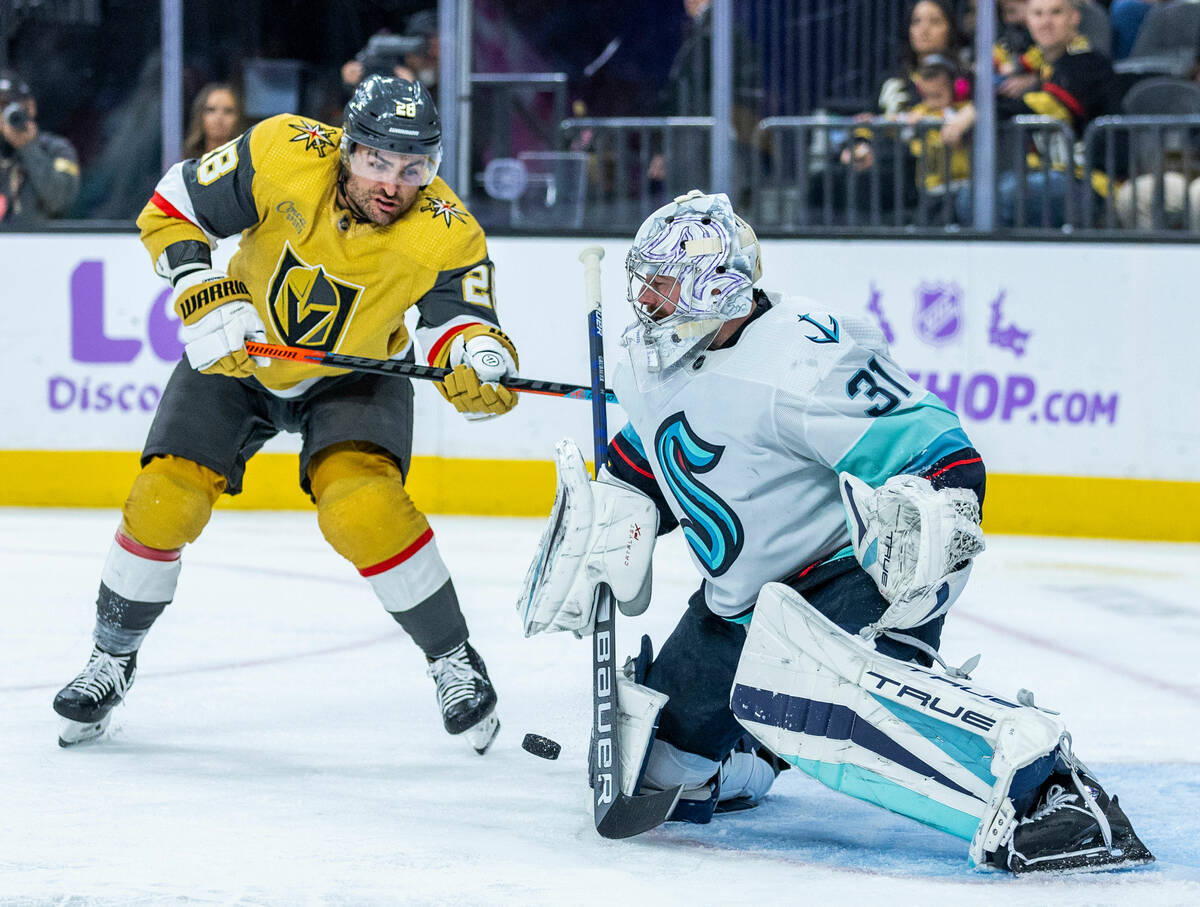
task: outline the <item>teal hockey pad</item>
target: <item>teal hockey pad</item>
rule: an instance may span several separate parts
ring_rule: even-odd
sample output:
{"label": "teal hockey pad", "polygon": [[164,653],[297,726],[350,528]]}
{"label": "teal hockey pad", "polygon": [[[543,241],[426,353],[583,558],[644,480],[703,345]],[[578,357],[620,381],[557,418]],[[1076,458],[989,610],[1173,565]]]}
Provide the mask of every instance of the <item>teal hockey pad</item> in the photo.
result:
{"label": "teal hockey pad", "polygon": [[760,591],[731,693],[731,708],[741,724],[770,750],[833,789],[880,806],[969,841],[971,863],[980,866],[1009,834],[1018,819],[1013,799],[1036,789],[1049,775],[1066,727],[1054,714],[995,695],[961,678],[954,678],[879,654],[869,643],[838,628],[786,585],[770,582]]}

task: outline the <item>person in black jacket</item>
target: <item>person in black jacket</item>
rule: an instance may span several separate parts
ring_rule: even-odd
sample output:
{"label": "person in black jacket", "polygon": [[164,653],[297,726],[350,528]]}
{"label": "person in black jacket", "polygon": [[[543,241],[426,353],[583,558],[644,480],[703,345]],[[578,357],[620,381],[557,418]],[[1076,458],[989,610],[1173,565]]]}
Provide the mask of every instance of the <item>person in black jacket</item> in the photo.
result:
{"label": "person in black jacket", "polygon": [[78,158],[74,148],[66,139],[38,128],[36,102],[29,87],[14,70],[2,70],[0,74],[0,227],[29,228],[47,220],[64,216],[75,200],[80,186]]}
{"label": "person in black jacket", "polygon": [[[1038,115],[1053,118],[1069,126],[1075,140],[1081,139],[1088,124],[1100,116],[1118,112],[1117,85],[1109,57],[1098,51],[1079,32],[1080,0],[1029,0],[1026,20],[1035,44],[1023,57],[1037,64],[1030,83],[1015,95],[998,92],[995,111],[1000,122],[1022,115]],[[1067,220],[1068,196],[1074,189],[1073,180],[1087,179],[1078,199],[1081,204],[1094,204],[1109,193],[1111,179],[1122,176],[1124,152],[1119,153],[1116,173],[1107,174],[1094,165],[1086,171],[1072,166],[1073,148],[1038,133],[1029,147],[1017,146],[1024,160],[1014,162],[1014,155],[1002,154],[998,164],[1003,171],[998,185],[997,220],[1001,226],[1061,226]],[[975,122],[974,108],[967,106],[960,117],[943,128],[943,140],[952,145],[962,141]],[[965,191],[956,199],[960,223],[969,223],[972,209],[970,193]],[[1023,194],[1025,198],[1025,219],[1020,224],[1017,200]],[[1049,167],[1042,168],[1045,157],[1049,157]]]}

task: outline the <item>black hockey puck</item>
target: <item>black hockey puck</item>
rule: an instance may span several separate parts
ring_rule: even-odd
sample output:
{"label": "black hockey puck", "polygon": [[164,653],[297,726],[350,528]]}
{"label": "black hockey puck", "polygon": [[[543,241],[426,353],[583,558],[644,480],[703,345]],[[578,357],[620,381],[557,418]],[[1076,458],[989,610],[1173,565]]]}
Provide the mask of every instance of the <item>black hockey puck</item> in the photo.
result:
{"label": "black hockey puck", "polygon": [[561,751],[560,744],[546,737],[528,732],[524,737],[521,745],[527,752],[544,759],[553,760],[557,759]]}

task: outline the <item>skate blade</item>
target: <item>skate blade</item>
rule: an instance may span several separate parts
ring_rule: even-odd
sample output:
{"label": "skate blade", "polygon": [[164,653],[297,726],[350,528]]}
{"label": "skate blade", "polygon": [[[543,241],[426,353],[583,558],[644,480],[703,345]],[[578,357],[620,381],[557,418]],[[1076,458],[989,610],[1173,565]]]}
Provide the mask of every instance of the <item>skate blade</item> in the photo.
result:
{"label": "skate blade", "polygon": [[86,723],[65,718],[61,719],[58,741],[60,747],[69,747],[94,740],[102,736],[108,728],[111,718],[111,712],[96,722]]}
{"label": "skate blade", "polygon": [[463,736],[479,755],[484,755],[496,737],[500,728],[500,721],[494,712],[480,722],[462,732]]}

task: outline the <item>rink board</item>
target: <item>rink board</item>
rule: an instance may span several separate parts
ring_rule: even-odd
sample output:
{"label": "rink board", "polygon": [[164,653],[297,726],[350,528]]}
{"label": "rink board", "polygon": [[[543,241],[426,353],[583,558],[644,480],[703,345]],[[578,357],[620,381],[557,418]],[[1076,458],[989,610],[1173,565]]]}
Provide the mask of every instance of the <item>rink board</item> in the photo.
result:
{"label": "rink board", "polygon": [[[988,532],[1175,541],[1200,541],[1200,483],[1056,476],[1026,476],[990,473],[983,525]],[[552,462],[524,460],[487,461],[415,457],[406,484],[417,506],[429,513],[500,516],[547,516],[554,498],[555,472]],[[6,475],[25,478],[0,493],[0,503],[7,506],[120,507],[138,468],[137,453],[105,451],[0,452],[0,469]],[[264,453],[250,461],[242,495],[221,498],[219,507],[247,510],[269,509],[294,510],[313,509],[312,503],[299,488],[296,456],[291,454]]]}
{"label": "rink board", "polygon": [[[990,469],[985,521],[991,531],[1200,541],[1200,425],[1192,405],[1200,382],[1191,361],[1195,248],[1185,246],[964,242],[766,240],[764,288],[788,288],[815,299],[812,309],[868,318],[889,336],[895,358],[956,411]],[[115,506],[123,500],[160,393],[181,351],[164,288],[134,234],[13,235],[0,239],[0,271],[6,275],[10,346],[0,405],[0,461],[10,479],[0,491],[0,505]],[[411,489],[429,512],[528,515],[546,514],[553,494],[552,449],[558,437],[570,436],[590,451],[590,407],[578,401],[532,397],[504,418],[468,425],[426,384],[418,383]],[[584,240],[507,238],[492,240],[501,320],[521,351],[523,375],[588,384],[586,328],[578,253]],[[311,505],[297,488],[295,436],[280,436],[252,461],[246,493],[230,504],[248,508],[304,508]],[[624,355],[618,336],[628,317],[622,267],[626,244],[607,240],[603,274],[608,358]],[[618,405],[608,415],[613,431],[624,421]],[[228,242],[216,254],[218,264],[233,252]]]}

